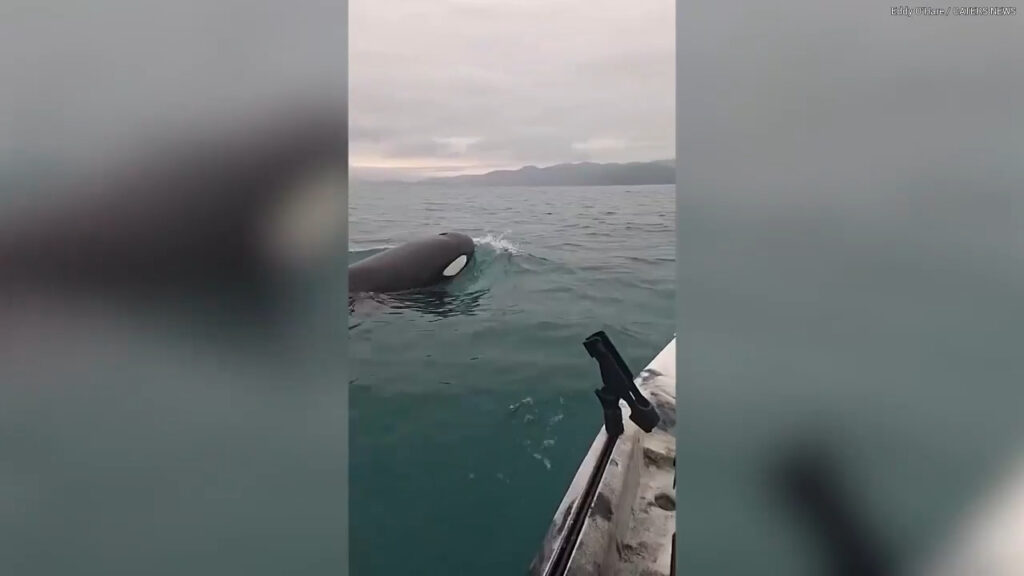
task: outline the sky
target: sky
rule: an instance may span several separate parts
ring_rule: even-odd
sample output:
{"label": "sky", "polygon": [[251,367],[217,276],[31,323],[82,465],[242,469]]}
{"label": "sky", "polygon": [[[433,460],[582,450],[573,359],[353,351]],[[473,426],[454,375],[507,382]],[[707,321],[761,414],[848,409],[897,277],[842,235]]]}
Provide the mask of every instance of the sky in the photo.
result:
{"label": "sky", "polygon": [[675,78],[675,3],[671,0],[560,0],[350,0],[349,54],[350,170],[354,178],[406,180],[575,161],[616,162],[674,158]]}

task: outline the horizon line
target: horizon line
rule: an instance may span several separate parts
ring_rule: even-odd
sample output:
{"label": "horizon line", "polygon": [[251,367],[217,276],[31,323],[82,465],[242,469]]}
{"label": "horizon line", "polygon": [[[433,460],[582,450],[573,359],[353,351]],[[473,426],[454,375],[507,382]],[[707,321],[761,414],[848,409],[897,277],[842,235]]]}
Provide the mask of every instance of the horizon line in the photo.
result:
{"label": "horizon line", "polygon": [[[435,179],[444,179],[465,176],[482,176],[502,171],[513,172],[532,167],[542,169],[565,165],[579,165],[583,164],[610,165],[643,164],[671,161],[676,161],[675,157],[659,158],[644,160],[611,161],[605,162],[586,160],[563,162],[559,162],[543,165],[529,163],[520,165],[515,168],[493,168],[483,172],[466,173],[453,176],[434,176],[420,177],[410,180],[404,180],[392,178],[370,178],[354,176],[350,176],[349,180],[356,180],[372,182],[387,182],[420,183]],[[406,169],[423,170],[444,169],[444,166],[432,167],[397,167],[369,165],[349,165],[350,173],[353,168],[401,170]]]}

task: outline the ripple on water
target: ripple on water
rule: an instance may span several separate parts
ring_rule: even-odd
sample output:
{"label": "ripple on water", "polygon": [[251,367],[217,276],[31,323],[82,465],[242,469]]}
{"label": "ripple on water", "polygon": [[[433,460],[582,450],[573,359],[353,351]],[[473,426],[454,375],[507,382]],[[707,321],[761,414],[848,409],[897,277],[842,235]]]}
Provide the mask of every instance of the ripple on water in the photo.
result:
{"label": "ripple on water", "polygon": [[[392,573],[417,573],[411,558],[430,553],[416,548],[424,539],[413,523],[372,523],[375,516],[429,518],[445,527],[447,540],[479,543],[479,534],[501,532],[503,549],[521,552],[525,566],[537,544],[537,529],[547,521],[599,425],[601,416],[592,392],[599,377],[580,342],[593,331],[607,328],[626,357],[650,358],[674,333],[672,292],[650,288],[674,282],[672,254],[675,198],[671,187],[633,188],[628,197],[608,189],[429,189],[430,215],[442,228],[467,232],[478,245],[472,265],[444,291],[382,299],[353,313],[348,358],[360,392],[351,399],[362,426],[379,423],[380,433],[352,432],[351,461],[352,524],[373,527],[353,542],[353,571],[361,566],[360,554],[387,555],[383,542],[407,541],[407,554],[386,561]],[[372,250],[424,232],[426,190],[389,189],[351,195],[349,235],[356,247]],[[465,548],[463,559],[476,566],[486,565],[496,552],[483,543]],[[494,486],[516,485],[517,498],[492,499]],[[385,501],[373,496],[385,484],[391,494],[408,495]],[[481,517],[479,503],[486,498],[489,513]],[[433,478],[429,493],[424,493],[423,478]],[[623,229],[630,222],[638,222],[636,231]],[[456,565],[439,567],[458,574]],[[661,224],[653,214],[667,214]]]}

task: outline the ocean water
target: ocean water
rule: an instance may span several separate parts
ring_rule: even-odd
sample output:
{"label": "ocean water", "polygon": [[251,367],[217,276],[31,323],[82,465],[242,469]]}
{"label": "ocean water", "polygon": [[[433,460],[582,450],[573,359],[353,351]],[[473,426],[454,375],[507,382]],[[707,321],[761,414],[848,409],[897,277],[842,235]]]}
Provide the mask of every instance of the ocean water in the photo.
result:
{"label": "ocean water", "polygon": [[349,345],[351,429],[350,488],[351,565],[353,574],[523,574],[537,550],[552,515],[603,420],[592,390],[600,385],[597,369],[582,347],[582,339],[597,329],[606,329],[634,371],[640,371],[674,335],[675,195],[673,186],[529,188],[457,188],[355,184],[350,191],[349,257],[352,262],[415,237],[453,230],[475,238],[478,252],[470,268],[444,291],[357,302],[350,315]]}

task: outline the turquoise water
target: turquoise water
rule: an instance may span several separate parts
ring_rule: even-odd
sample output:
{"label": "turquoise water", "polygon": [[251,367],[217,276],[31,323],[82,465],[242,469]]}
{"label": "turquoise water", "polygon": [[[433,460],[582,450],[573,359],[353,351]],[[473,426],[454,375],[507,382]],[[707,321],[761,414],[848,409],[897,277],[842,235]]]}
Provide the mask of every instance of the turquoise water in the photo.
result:
{"label": "turquoise water", "polygon": [[580,344],[594,330],[607,330],[632,368],[637,372],[672,338],[674,330],[675,187],[449,188],[358,184],[350,190],[350,262],[410,239],[447,230],[461,231],[477,239],[477,255],[470,269],[442,293],[431,292],[396,300],[358,302],[350,317],[351,423],[350,493],[351,559],[353,574],[523,574],[537,549],[553,513],[602,421],[592,390],[599,384],[596,368]]}

